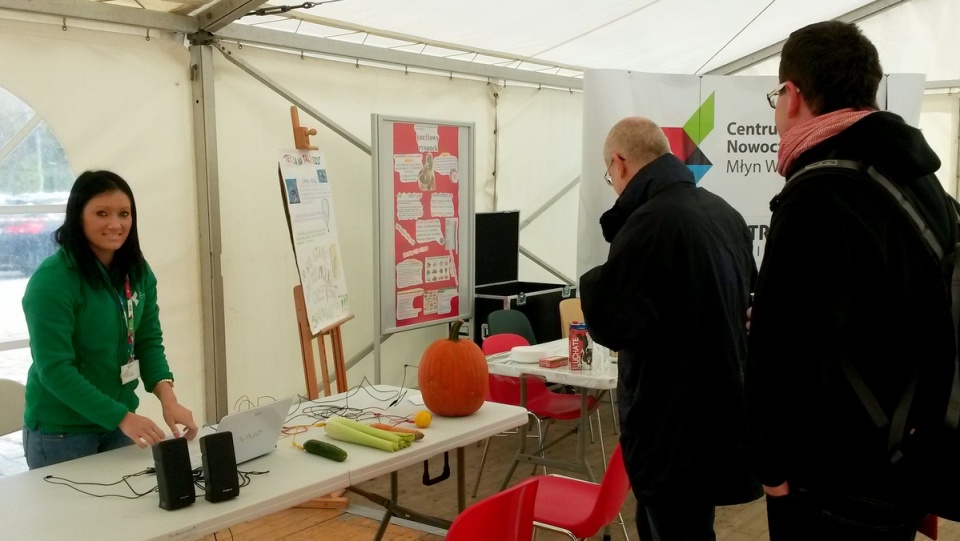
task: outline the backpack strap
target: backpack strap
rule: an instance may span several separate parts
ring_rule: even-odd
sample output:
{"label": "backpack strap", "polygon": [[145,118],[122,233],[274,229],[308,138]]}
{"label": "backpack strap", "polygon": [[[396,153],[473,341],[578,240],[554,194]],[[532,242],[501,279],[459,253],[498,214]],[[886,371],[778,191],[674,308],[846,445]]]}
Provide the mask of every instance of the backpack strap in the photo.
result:
{"label": "backpack strap", "polygon": [[[954,253],[955,260],[951,280],[951,308],[954,333],[955,355],[953,381],[944,422],[946,426],[955,430],[960,428],[960,343],[957,331],[960,327],[960,261],[956,261],[960,256],[960,242],[955,246]],[[953,211],[960,230],[960,212],[957,201],[949,198],[950,207]]]}
{"label": "backpack strap", "polygon": [[[795,182],[810,173],[826,169],[849,176],[868,177],[895,201],[907,216],[931,254],[941,263],[945,256],[943,247],[915,207],[907,198],[900,188],[873,166],[850,160],[829,159],[810,164],[790,176],[786,183]],[[915,369],[894,413],[892,421],[888,419],[875,397],[848,358],[844,357],[840,363],[842,370],[876,426],[881,428],[890,424],[889,449],[895,453],[891,460],[895,462],[900,458],[898,448],[905,433],[908,415],[917,387],[919,371]],[[950,297],[955,353],[951,391],[943,423],[949,428],[960,429],[960,344],[957,331],[960,327],[960,260],[960,242],[953,249],[954,262],[950,285]],[[960,208],[955,200],[943,193],[953,212],[958,232],[960,232]]]}

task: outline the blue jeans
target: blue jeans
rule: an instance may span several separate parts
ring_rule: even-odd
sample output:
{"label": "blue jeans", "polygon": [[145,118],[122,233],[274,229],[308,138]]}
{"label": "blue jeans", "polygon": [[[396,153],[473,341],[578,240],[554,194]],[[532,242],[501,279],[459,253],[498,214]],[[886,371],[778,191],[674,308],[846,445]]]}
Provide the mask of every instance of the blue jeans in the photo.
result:
{"label": "blue jeans", "polygon": [[809,491],[800,490],[783,497],[766,497],[770,541],[913,541],[924,514],[899,505],[854,495],[830,495]]}
{"label": "blue jeans", "polygon": [[109,432],[87,433],[60,433],[36,431],[23,427],[22,440],[27,464],[30,470],[127,446],[134,443],[119,428]]}
{"label": "blue jeans", "polygon": [[715,507],[708,503],[681,502],[671,503],[637,503],[636,520],[640,541],[715,541],[716,537],[714,529]]}

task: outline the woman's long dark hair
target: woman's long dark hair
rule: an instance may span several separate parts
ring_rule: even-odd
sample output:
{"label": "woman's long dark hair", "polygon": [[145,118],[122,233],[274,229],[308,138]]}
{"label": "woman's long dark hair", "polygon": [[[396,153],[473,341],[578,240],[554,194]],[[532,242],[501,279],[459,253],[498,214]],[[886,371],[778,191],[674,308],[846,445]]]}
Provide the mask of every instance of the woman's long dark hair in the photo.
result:
{"label": "woman's long dark hair", "polygon": [[100,268],[100,264],[92,250],[83,229],[83,211],[90,199],[104,193],[120,190],[129,197],[131,208],[131,226],[126,240],[113,256],[108,273],[112,287],[119,287],[128,275],[133,280],[138,280],[141,276],[143,258],[138,237],[136,204],[131,188],[123,178],[112,171],[85,171],[76,180],[71,189],[66,208],[65,222],[54,234],[54,240],[73,256],[85,280],[92,286],[104,285],[104,280]]}

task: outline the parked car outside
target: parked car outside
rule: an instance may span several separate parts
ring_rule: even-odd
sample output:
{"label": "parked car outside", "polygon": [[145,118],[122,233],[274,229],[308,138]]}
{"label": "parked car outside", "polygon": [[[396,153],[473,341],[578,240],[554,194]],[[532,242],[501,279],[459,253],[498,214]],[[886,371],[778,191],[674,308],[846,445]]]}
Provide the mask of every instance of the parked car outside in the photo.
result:
{"label": "parked car outside", "polygon": [[0,270],[17,271],[27,276],[31,275],[38,265],[57,249],[52,235],[63,222],[64,218],[63,212],[29,214],[31,205],[65,205],[69,194],[65,192],[50,192],[46,193],[36,193],[0,196],[0,206],[15,207],[18,212],[22,210],[24,214],[0,214]]}

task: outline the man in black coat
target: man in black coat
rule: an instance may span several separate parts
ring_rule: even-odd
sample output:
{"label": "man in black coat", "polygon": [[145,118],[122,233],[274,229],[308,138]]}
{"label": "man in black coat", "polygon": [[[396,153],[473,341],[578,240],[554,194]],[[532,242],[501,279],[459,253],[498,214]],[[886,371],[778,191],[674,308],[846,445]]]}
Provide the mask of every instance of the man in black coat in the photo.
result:
{"label": "man in black coat", "polygon": [[[921,516],[891,472],[886,431],[877,428],[844,371],[859,373],[887,416],[892,416],[916,366],[940,359],[952,367],[953,347],[948,301],[940,268],[902,210],[871,179],[846,175],[834,169],[820,169],[788,182],[771,203],[773,214],[752,311],[748,381],[750,410],[756,435],[755,473],[765,486],[771,540],[835,541],[840,540],[913,541]],[[883,75],[876,48],[854,25],[833,21],[811,25],[792,33],[783,48],[779,73],[781,84],[768,95],[781,139],[778,171],[788,179],[806,166],[824,160],[849,160],[875,167],[906,193],[943,246],[951,247],[957,241],[947,198],[934,174],[941,164],[920,133],[894,114],[877,111],[876,94]],[[927,388],[916,392],[919,406],[944,411],[943,389]],[[950,385],[950,377],[932,379]]]}
{"label": "man in black coat", "polygon": [[721,198],[696,186],[692,172],[670,152],[667,138],[656,124],[640,117],[622,119],[611,129],[604,146],[605,178],[620,197],[599,220],[606,240],[611,243],[607,262],[580,277],[581,302],[589,332],[596,342],[618,352],[618,396],[623,457],[638,504],[637,521],[642,539],[713,541],[714,506],[748,502],[762,495],[760,486],[747,472],[739,451],[745,434],[744,364],[746,360],[746,311],[756,268],[752,252],[752,237],[741,215]]}

